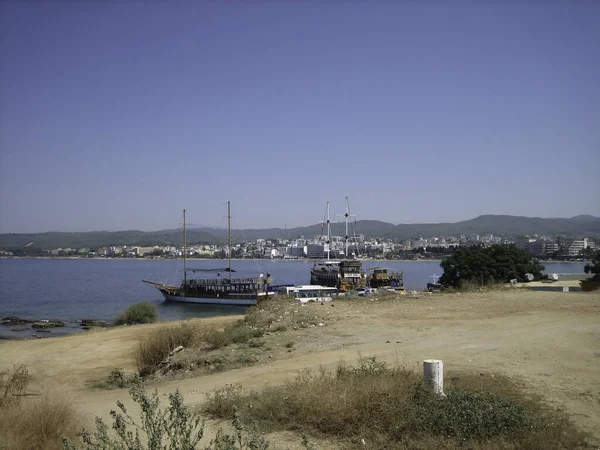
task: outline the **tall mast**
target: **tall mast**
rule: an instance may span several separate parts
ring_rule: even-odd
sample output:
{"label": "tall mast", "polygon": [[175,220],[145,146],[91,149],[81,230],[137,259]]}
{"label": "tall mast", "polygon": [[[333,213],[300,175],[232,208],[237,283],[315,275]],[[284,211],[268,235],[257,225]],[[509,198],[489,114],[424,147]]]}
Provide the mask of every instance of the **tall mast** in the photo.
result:
{"label": "tall mast", "polygon": [[[348,258],[349,236],[348,229],[349,221],[351,217],[356,217],[356,215],[351,215],[350,213],[349,202],[347,195],[345,198],[345,214],[343,215],[345,219],[345,234],[344,238],[345,242],[345,257]],[[343,216],[340,214],[338,214],[338,216]]]}
{"label": "tall mast", "polygon": [[186,261],[186,209],[183,209],[183,253],[184,275],[184,284],[187,284],[187,280]]}
{"label": "tall mast", "polygon": [[345,257],[348,258],[348,237],[349,239],[348,232],[348,228],[349,208],[348,198],[346,195],[345,200]]}
{"label": "tall mast", "polygon": [[331,202],[327,201],[326,213],[327,219],[326,218],[327,228],[327,242],[326,240],[327,246],[327,258],[329,261],[330,257],[330,244],[331,240],[330,223],[330,203]]}
{"label": "tall mast", "polygon": [[228,208],[228,244],[229,274],[229,279],[231,282],[231,251],[232,253],[231,246],[231,222],[230,205],[230,201],[227,202]]}

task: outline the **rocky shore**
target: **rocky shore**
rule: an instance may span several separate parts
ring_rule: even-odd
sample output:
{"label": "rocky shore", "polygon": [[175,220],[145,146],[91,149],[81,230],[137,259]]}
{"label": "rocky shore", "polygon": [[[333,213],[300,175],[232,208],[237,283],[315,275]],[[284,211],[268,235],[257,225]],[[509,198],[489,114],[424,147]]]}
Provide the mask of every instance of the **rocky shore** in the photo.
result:
{"label": "rocky shore", "polygon": [[60,320],[38,319],[27,319],[15,316],[7,316],[0,318],[0,323],[3,327],[0,328],[0,340],[29,339],[40,338],[54,336],[61,336],[84,331],[94,328],[111,326],[113,325],[103,320],[85,319],[74,322],[65,322]]}

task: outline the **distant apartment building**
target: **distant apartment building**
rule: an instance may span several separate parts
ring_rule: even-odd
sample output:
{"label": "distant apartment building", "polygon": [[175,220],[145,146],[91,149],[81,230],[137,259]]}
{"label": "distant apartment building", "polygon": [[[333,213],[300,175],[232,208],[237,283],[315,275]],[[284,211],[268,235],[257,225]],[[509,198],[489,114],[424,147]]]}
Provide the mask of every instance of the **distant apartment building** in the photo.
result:
{"label": "distant apartment building", "polygon": [[587,238],[580,239],[564,238],[560,237],[559,242],[560,254],[564,256],[573,257],[577,257],[584,250],[588,248],[592,250],[596,249],[596,242]]}
{"label": "distant apartment building", "polygon": [[545,254],[548,255],[552,255],[558,252],[559,251],[559,247],[557,243],[555,242],[547,241],[545,244]]}
{"label": "distant apartment building", "polygon": [[320,259],[325,257],[326,247],[324,244],[320,244],[311,243],[307,244],[306,249],[307,257],[310,258],[316,259]]}
{"label": "distant apartment building", "polygon": [[155,247],[136,247],[137,249],[137,256],[143,256],[160,250],[162,252],[161,248],[157,246],[153,246]]}
{"label": "distant apartment building", "polygon": [[298,257],[300,258],[305,256],[306,248],[307,247],[303,246],[293,245],[294,246],[289,247],[289,252],[290,256],[294,257]]}
{"label": "distant apartment building", "polygon": [[546,256],[552,255],[558,251],[559,246],[556,242],[549,240],[525,237],[517,239],[515,243],[517,247],[537,257]]}
{"label": "distant apartment building", "polygon": [[515,243],[518,249],[526,250],[527,246],[536,241],[536,238],[525,237],[521,237],[516,240]]}

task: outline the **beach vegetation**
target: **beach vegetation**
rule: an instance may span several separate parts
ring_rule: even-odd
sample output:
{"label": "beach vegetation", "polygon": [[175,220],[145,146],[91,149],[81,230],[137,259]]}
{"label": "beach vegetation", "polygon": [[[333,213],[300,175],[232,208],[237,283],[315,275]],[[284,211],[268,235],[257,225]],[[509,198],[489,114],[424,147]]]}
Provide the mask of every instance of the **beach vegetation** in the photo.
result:
{"label": "beach vegetation", "polygon": [[13,368],[0,374],[0,448],[13,449],[20,449],[53,450],[62,448],[61,441],[62,436],[75,437],[81,426],[81,417],[70,398],[63,393],[50,390],[46,392],[32,394],[28,392],[31,377],[26,366],[16,364]]}
{"label": "beach vegetation", "polygon": [[232,418],[235,411],[246,422],[256,421],[264,430],[288,430],[325,439],[339,440],[339,446],[344,448],[407,449],[439,448],[444,449],[542,449],[585,448],[586,436],[574,426],[567,416],[523,392],[518,384],[503,376],[488,377],[460,374],[451,375],[445,388],[445,397],[435,394],[421,376],[406,368],[390,367],[375,358],[361,358],[355,367],[340,363],[334,372],[322,370],[316,373],[305,371],[292,380],[281,386],[245,393],[239,385],[226,385],[209,394],[204,410],[213,417]]}
{"label": "beach vegetation", "polygon": [[[269,299],[256,306],[249,309],[245,317],[221,328],[209,327],[194,321],[187,321],[177,326],[165,326],[148,335],[141,340],[135,352],[135,357],[139,373],[143,378],[159,371],[163,373],[180,370],[188,370],[214,372],[252,365],[268,358],[265,340],[269,335],[275,335],[290,329],[314,327],[325,322],[322,316],[315,313],[314,308],[300,306],[290,301]],[[171,353],[179,346],[185,348],[176,354]]]}
{"label": "beach vegetation", "polygon": [[[79,439],[63,437],[63,443],[66,450],[187,450],[195,449],[204,436],[204,422],[200,416],[185,406],[183,397],[179,390],[169,394],[169,405],[162,409],[157,391],[147,394],[142,383],[134,383],[128,391],[132,399],[138,406],[140,413],[137,420],[129,412],[127,407],[121,401],[117,401],[118,411],[112,410],[110,414],[113,420],[111,433],[107,424],[100,418],[96,418],[94,431],[84,430]],[[268,450],[269,444],[258,432],[256,426],[244,426],[237,415],[233,415],[234,434],[228,434],[220,428],[205,450]]]}
{"label": "beach vegetation", "polygon": [[29,384],[31,377],[27,368],[24,364],[17,364],[11,369],[4,372],[0,373],[0,407],[18,402],[25,392]]}
{"label": "beach vegetation", "polygon": [[186,349],[199,345],[201,341],[201,330],[200,326],[191,321],[185,321],[175,326],[168,326],[161,328],[150,334],[140,341],[135,353],[135,357],[137,366],[140,376],[145,376],[153,373],[163,364],[167,363],[169,357],[175,349],[180,346]]}
{"label": "beach vegetation", "polygon": [[451,256],[444,259],[440,264],[444,271],[439,280],[443,287],[460,289],[467,286],[484,286],[508,282],[512,279],[522,282],[526,281],[526,274],[531,273],[535,279],[541,279],[544,268],[534,256],[524,250],[518,248],[513,244],[499,244],[488,247],[474,246],[467,249],[459,249]]}
{"label": "beach vegetation", "polygon": [[152,323],[157,321],[158,314],[155,306],[151,303],[146,301],[147,302],[138,302],[128,307],[125,311],[115,318],[115,325],[128,325]]}
{"label": "beach vegetation", "polygon": [[600,281],[600,251],[597,251],[593,257],[592,256],[591,262],[586,264],[584,268],[585,273],[593,275],[592,280],[596,281]]}

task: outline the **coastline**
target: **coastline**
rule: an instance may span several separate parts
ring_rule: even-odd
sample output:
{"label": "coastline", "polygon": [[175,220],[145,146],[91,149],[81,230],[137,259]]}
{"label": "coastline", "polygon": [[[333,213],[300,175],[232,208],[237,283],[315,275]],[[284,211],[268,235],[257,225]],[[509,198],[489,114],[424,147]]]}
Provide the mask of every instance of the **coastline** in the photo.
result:
{"label": "coastline", "polygon": [[[137,261],[179,261],[182,259],[174,258],[159,258],[161,257],[145,258],[115,257],[96,257],[64,256],[11,256],[1,255],[0,260],[7,259],[29,259],[52,260],[111,260],[122,261],[126,260]],[[322,260],[313,258],[296,258],[292,259],[280,258],[232,258],[231,261],[267,261],[290,262],[300,261],[311,262]],[[356,258],[362,262],[436,262],[440,263],[444,260],[439,258],[431,259],[427,258],[417,259],[370,259]],[[590,262],[590,259],[581,259],[579,260],[537,260],[541,263],[560,264],[578,264]],[[224,261],[228,259],[210,258],[188,258],[188,261]]]}
{"label": "coastline", "polygon": [[[54,257],[50,256],[0,256],[0,259],[30,259],[53,260],[113,260],[122,261],[126,260],[137,261],[181,261],[181,259],[171,258],[139,258],[117,257],[87,257],[65,256],[58,256]],[[306,258],[287,259],[281,258],[232,258],[231,261],[273,261],[292,262],[301,261],[310,262],[319,261],[322,259]],[[441,262],[443,259],[365,259],[357,258],[362,262]],[[224,261],[227,259],[205,258],[188,258],[187,261]]]}

